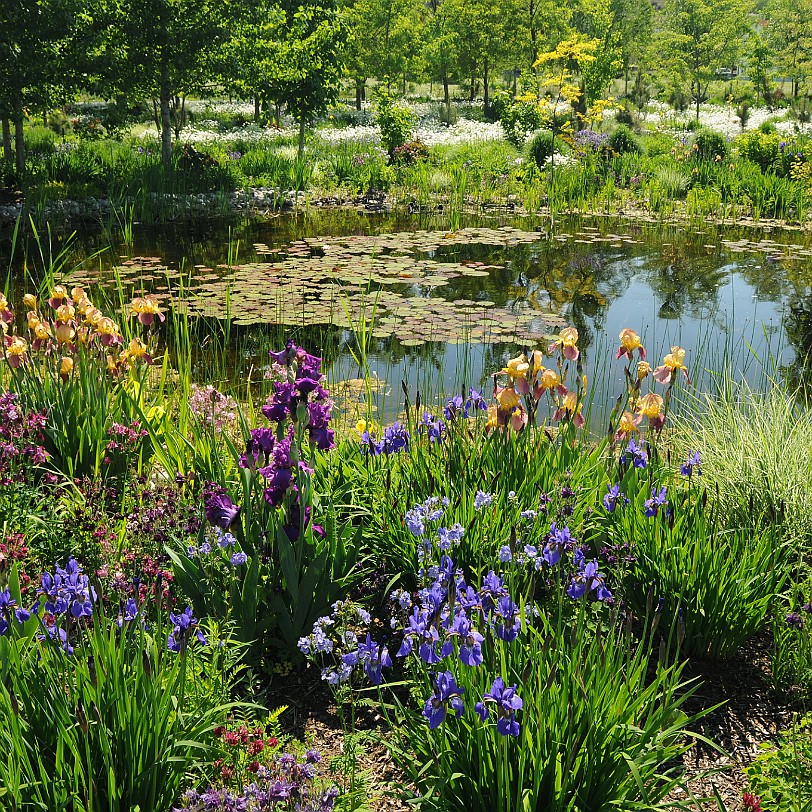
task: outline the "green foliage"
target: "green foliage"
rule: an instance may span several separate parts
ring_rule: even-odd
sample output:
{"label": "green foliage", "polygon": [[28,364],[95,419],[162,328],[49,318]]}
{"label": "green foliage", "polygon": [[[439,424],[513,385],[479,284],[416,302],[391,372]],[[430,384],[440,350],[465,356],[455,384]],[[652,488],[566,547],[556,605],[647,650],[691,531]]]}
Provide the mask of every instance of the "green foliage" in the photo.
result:
{"label": "green foliage", "polygon": [[403,146],[407,141],[411,140],[415,122],[413,114],[409,107],[397,101],[397,95],[383,84],[377,94],[377,105],[375,121],[381,132],[381,144],[391,157],[396,149]]}
{"label": "green foliage", "polygon": [[667,0],[665,7],[663,25],[657,38],[658,56],[662,61],[663,68],[690,87],[690,94],[695,104],[696,116],[698,121],[700,103],[706,100],[710,84],[717,76],[717,69],[722,69],[734,64],[742,45],[743,35],[747,27],[747,12],[743,0]]}
{"label": "green foliage", "polygon": [[697,155],[702,160],[711,161],[723,159],[727,156],[728,149],[725,137],[721,134],[705,128],[702,128],[696,131],[694,138],[694,142],[697,146]]}
{"label": "green foliage", "polygon": [[728,383],[712,395],[701,396],[691,402],[675,436],[681,451],[699,451],[702,459],[703,484],[712,494],[718,492],[717,509],[723,511],[729,524],[747,525],[754,517],[765,517],[784,537],[795,540],[808,550],[812,537],[812,419],[792,394],[775,385],[766,394],[753,391],[748,385]]}
{"label": "green foliage", "polygon": [[812,804],[812,718],[808,716],[794,719],[788,731],[782,733],[775,745],[763,745],[763,752],[745,770],[749,784],[748,789],[760,798],[764,808],[774,812],[808,812]]}
{"label": "green foliage", "polygon": [[779,158],[779,148],[782,138],[776,133],[763,132],[759,129],[744,134],[737,139],[739,154],[744,158],[757,164],[764,173],[770,170]]}
{"label": "green foliage", "polygon": [[742,645],[764,626],[774,599],[787,577],[787,550],[781,541],[781,535],[770,526],[759,528],[749,525],[739,528],[724,526],[710,503],[707,495],[694,488],[668,488],[668,504],[654,516],[646,516],[643,502],[662,488],[655,478],[638,481],[636,469],[631,469],[620,479],[621,489],[632,502],[606,515],[608,544],[621,547],[629,538],[634,540],[634,562],[629,565],[627,599],[638,615],[650,614],[652,606],[660,605],[654,622],[674,629],[681,656],[723,658],[732,657]]}
{"label": "green foliage", "polygon": [[543,169],[556,150],[556,146],[554,137],[551,131],[544,130],[535,134],[527,145],[527,153],[529,158],[539,169]]}
{"label": "green foliage", "polygon": [[[771,654],[771,676],[774,687],[785,694],[806,699],[812,696],[812,625],[810,616],[812,607],[812,581],[807,577],[804,582],[790,586],[781,600],[776,603],[773,620],[773,646]],[[805,571],[805,565],[799,564],[801,571]]]}
{"label": "green foliage", "polygon": [[619,124],[612,132],[609,136],[608,145],[612,150],[620,155],[629,154],[639,154],[643,151],[640,143],[631,130],[625,125]]}

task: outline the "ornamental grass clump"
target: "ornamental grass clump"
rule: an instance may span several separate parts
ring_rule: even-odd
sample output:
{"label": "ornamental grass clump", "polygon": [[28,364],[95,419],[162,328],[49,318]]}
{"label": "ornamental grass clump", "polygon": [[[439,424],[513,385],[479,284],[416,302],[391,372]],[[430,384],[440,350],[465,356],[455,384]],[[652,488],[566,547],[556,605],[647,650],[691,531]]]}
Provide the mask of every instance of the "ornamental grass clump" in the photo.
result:
{"label": "ornamental grass clump", "polygon": [[755,517],[779,530],[782,536],[797,543],[805,554],[812,548],[812,422],[807,405],[792,392],[775,385],[765,394],[755,392],[745,383],[734,383],[728,379],[716,392],[689,399],[673,440],[682,454],[694,449],[702,455],[704,482],[720,514],[728,524],[746,524]]}

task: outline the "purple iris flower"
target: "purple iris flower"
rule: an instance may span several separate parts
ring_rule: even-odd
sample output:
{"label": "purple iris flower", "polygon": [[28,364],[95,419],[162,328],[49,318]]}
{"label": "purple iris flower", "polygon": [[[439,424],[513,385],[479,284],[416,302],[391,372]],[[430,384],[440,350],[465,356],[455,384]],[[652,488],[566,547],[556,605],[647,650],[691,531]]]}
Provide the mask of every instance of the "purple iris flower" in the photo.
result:
{"label": "purple iris flower", "polygon": [[681,475],[690,479],[695,471],[698,476],[701,476],[701,464],[700,453],[697,451],[690,454],[685,462],[680,467],[680,471]]}
{"label": "purple iris flower", "polygon": [[[455,419],[463,410],[464,406],[464,401],[462,396],[458,395],[451,398],[449,398],[443,410],[443,413],[446,420],[451,421]],[[465,417],[468,416],[466,412]]]}
{"label": "purple iris flower", "polygon": [[459,658],[464,665],[471,666],[477,666],[483,664],[484,660],[482,650],[483,635],[473,628],[468,617],[464,612],[460,612],[454,620],[448,632],[449,635],[457,636],[460,640],[460,647]]}
{"label": "purple iris flower", "polygon": [[659,492],[656,487],[652,489],[652,497],[644,502],[645,512],[645,517],[653,517],[658,515],[660,508],[668,506],[667,493],[666,487],[660,487]]}
{"label": "purple iris flower", "polygon": [[612,485],[607,485],[607,493],[603,498],[603,502],[605,509],[612,514],[619,505],[627,504],[629,500],[621,490],[619,484]]}
{"label": "purple iris flower", "polygon": [[578,563],[579,569],[573,576],[567,591],[568,596],[574,600],[580,599],[590,591],[595,591],[596,598],[600,601],[612,599],[612,593],[606,588],[603,575],[600,573],[597,561],[584,562],[582,554]]}
{"label": "purple iris flower", "polygon": [[236,520],[240,513],[241,508],[235,505],[229,497],[225,494],[211,492],[205,499],[205,511],[207,520],[214,526],[219,527],[224,530],[228,530]]}
{"label": "purple iris flower", "polygon": [[521,630],[521,620],[519,616],[519,608],[509,596],[504,596],[499,599],[495,613],[502,622],[497,622],[496,629],[496,633],[498,637],[506,642],[512,642],[516,640]]}
{"label": "purple iris flower", "polygon": [[515,713],[523,708],[523,700],[517,695],[517,685],[506,687],[502,678],[498,676],[493,682],[490,692],[484,694],[482,702],[476,704],[475,709],[483,722],[491,715],[487,704],[494,704],[499,717],[497,724],[497,732],[504,736],[518,736],[521,728],[515,718]]}
{"label": "purple iris flower", "polygon": [[343,656],[342,661],[353,666],[359,662],[363,664],[364,670],[371,684],[380,685],[382,681],[382,669],[392,667],[392,661],[386,646],[381,646],[372,640],[368,631],[365,641],[359,643],[356,651]]}
{"label": "purple iris flower", "polygon": [[630,458],[634,467],[640,469],[645,469],[648,461],[647,452],[641,447],[637,446],[634,439],[630,439],[625,451],[621,457],[621,462],[625,464]]}
{"label": "purple iris flower", "polygon": [[448,705],[455,712],[457,717],[461,716],[464,710],[464,706],[461,697],[465,689],[457,685],[454,675],[449,671],[436,673],[432,698],[428,699],[424,708],[423,714],[428,720],[430,729],[436,729],[444,720],[447,714]]}
{"label": "purple iris flower", "polygon": [[173,631],[168,636],[168,641],[167,645],[169,650],[179,652],[183,650],[194,632],[198,641],[203,645],[207,645],[207,641],[201,630],[198,627],[197,619],[193,617],[193,611],[191,607],[187,607],[182,613],[178,614],[170,613],[170,621],[173,625]]}

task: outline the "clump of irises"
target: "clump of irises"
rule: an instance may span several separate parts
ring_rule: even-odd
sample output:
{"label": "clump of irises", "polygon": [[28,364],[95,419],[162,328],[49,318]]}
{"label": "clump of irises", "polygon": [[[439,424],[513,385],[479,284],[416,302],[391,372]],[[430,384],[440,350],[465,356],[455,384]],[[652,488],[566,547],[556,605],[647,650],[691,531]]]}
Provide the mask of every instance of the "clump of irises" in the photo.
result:
{"label": "clump of irises", "polygon": [[[493,653],[516,643],[525,634],[537,609],[532,606],[521,607],[511,594],[504,572],[490,568],[478,586],[470,583],[449,554],[463,541],[465,529],[458,523],[443,522],[450,501],[433,497],[411,508],[404,517],[405,526],[417,541],[419,588],[413,593],[400,588],[390,593],[389,639],[379,644],[373,639],[368,612],[350,604],[336,603],[333,615],[318,620],[311,634],[301,639],[298,647],[310,660],[323,664],[322,677],[334,686],[349,685],[357,673],[376,686],[383,682],[383,670],[394,667],[389,645],[397,658],[423,673],[430,691],[422,712],[431,730],[440,726],[450,714],[459,717],[466,712],[466,703],[473,701],[473,710],[482,723],[495,721],[498,735],[518,736],[521,728],[516,714],[524,708],[518,684],[509,685],[499,673],[486,682],[491,687],[479,697],[468,698],[459,669],[493,668]],[[515,549],[504,544],[498,555],[500,563],[531,567],[531,571],[560,569],[567,596],[575,600],[612,601],[612,597],[596,560],[589,560],[568,529],[553,524],[537,544],[525,544]],[[490,502],[490,494],[480,490],[474,499],[478,511]]]}

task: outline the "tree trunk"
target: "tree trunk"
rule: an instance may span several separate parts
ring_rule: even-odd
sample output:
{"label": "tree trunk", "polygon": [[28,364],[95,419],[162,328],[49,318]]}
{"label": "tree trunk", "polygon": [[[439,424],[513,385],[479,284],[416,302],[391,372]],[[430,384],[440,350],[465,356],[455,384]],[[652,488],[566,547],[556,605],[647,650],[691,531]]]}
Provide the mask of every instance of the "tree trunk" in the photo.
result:
{"label": "tree trunk", "polygon": [[16,163],[15,167],[17,173],[20,178],[25,174],[25,147],[23,121],[23,115],[21,107],[15,111],[15,153]]}
{"label": "tree trunk", "polygon": [[357,111],[361,111],[362,107],[363,93],[364,81],[356,78],[355,89],[355,107]]}
{"label": "tree trunk", "polygon": [[12,148],[10,123],[9,119],[4,117],[2,120],[2,136],[4,160],[10,163],[12,160]]}
{"label": "tree trunk", "polygon": [[531,46],[531,66],[535,71],[535,63],[538,58],[538,49],[537,42],[538,34],[535,22],[535,16],[536,10],[535,3],[531,0],[528,7],[529,25],[529,30]]}
{"label": "tree trunk", "polygon": [[305,132],[305,120],[303,115],[299,122],[299,128],[298,151],[298,158],[302,158],[304,152]]}
{"label": "tree trunk", "polygon": [[483,81],[484,103],[484,114],[486,118],[489,116],[490,110],[489,83],[489,61],[486,56],[483,63]]}
{"label": "tree trunk", "polygon": [[258,95],[255,95],[254,100],[254,122],[258,125],[260,122],[261,112],[260,99]]}
{"label": "tree trunk", "polygon": [[166,169],[171,168],[172,150],[172,132],[170,108],[171,99],[171,95],[169,83],[169,69],[168,62],[165,55],[162,60],[161,71],[160,96],[161,136],[161,149],[162,161]]}
{"label": "tree trunk", "polygon": [[474,68],[471,75],[470,79],[469,94],[469,102],[473,102],[475,98],[476,84],[475,68]]}
{"label": "tree trunk", "polygon": [[446,110],[447,118],[450,122],[450,100],[449,81],[447,72],[444,71],[443,76],[444,102]]}
{"label": "tree trunk", "polygon": [[695,109],[696,113],[696,121],[699,122],[700,114],[700,94],[697,90]]}

